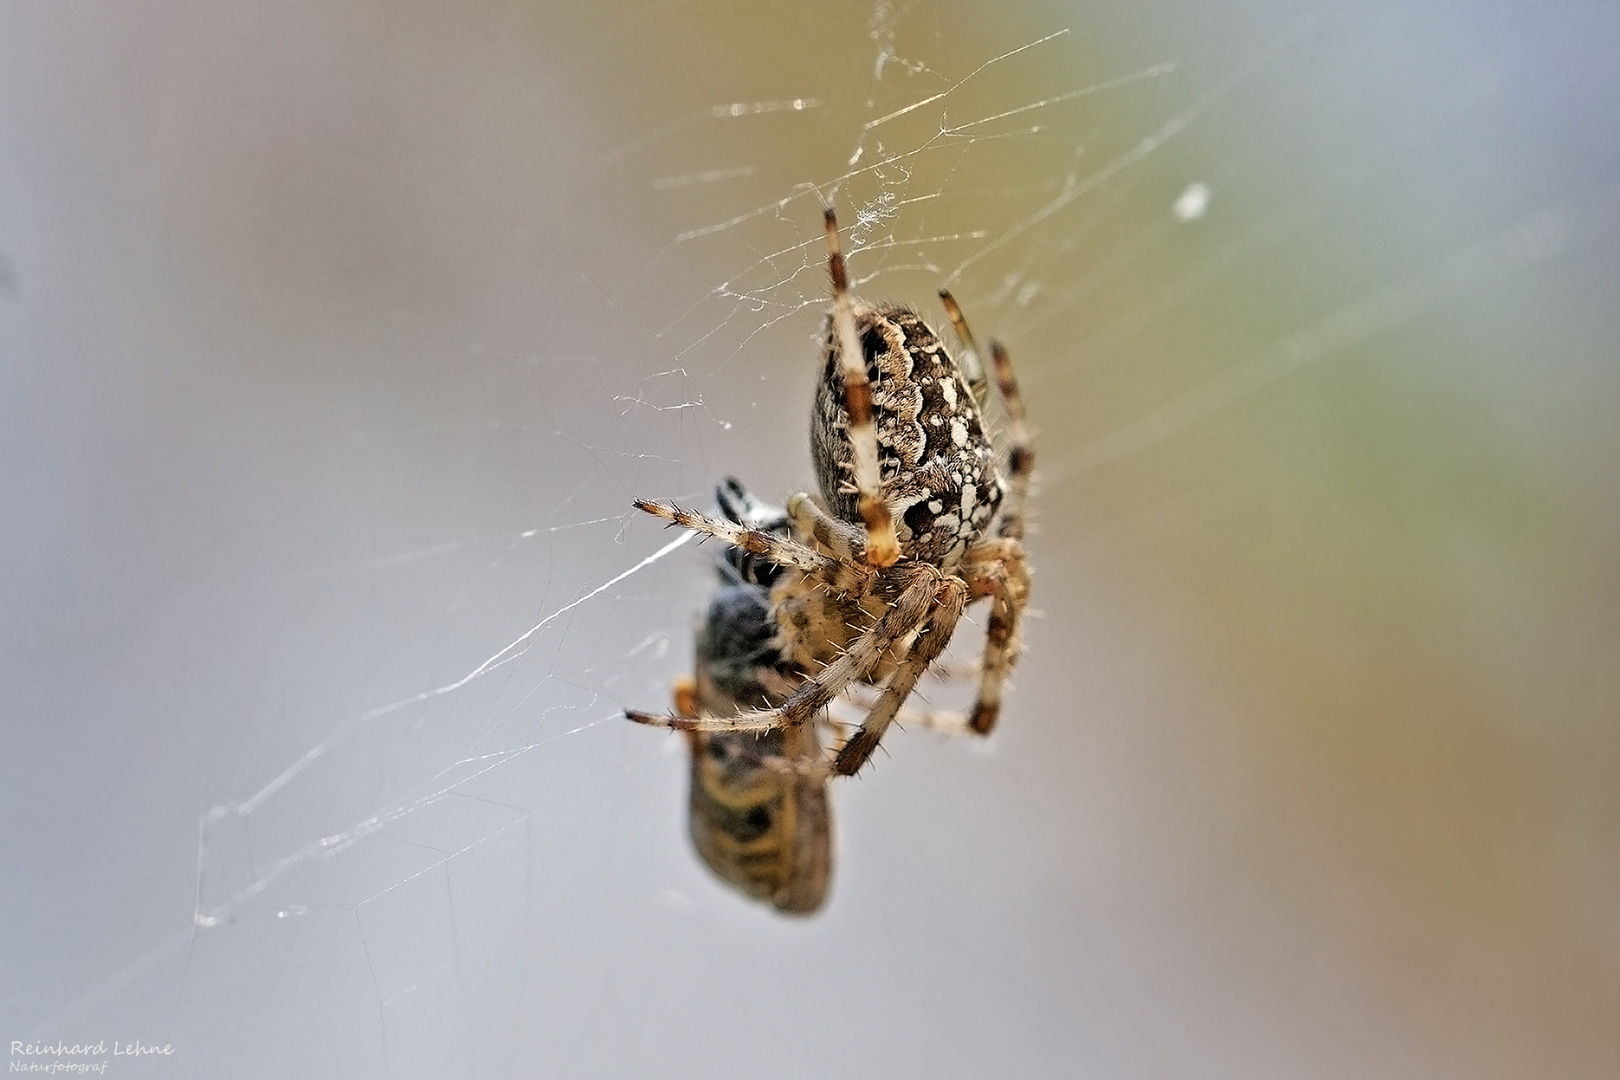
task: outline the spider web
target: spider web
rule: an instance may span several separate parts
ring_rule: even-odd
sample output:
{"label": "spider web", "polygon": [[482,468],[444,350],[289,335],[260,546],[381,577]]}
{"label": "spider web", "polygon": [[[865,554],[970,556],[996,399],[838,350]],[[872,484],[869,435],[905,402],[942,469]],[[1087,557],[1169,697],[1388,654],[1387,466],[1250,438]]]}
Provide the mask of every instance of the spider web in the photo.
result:
{"label": "spider web", "polygon": [[[6,128],[44,165],[14,166],[0,269],[1,345],[35,361],[18,400],[72,403],[36,469],[49,482],[11,589],[19,712],[34,720],[16,758],[44,764],[12,793],[30,837],[14,855],[38,875],[14,920],[41,933],[7,952],[6,1040],[172,1044],[174,1055],[110,1060],[109,1075],[982,1075],[990,1072],[1291,1075],[1354,1044],[1360,1071],[1421,1075],[1558,1055],[1568,1076],[1614,1064],[1616,1050],[1538,999],[1533,978],[1467,997],[1466,956],[1551,972],[1534,957],[1573,954],[1550,1001],[1584,1006],[1607,991],[1620,941],[1588,949],[1613,883],[1584,870],[1607,834],[1564,803],[1564,844],[1401,893],[1389,923],[1435,943],[1430,982],[1365,946],[1379,934],[1334,898],[1377,899],[1324,870],[1291,906],[1267,892],[1311,858],[1246,851],[1216,826],[1270,814],[1277,803],[1230,789],[1302,768],[1330,789],[1296,833],[1255,831],[1290,852],[1377,837],[1388,791],[1321,749],[1348,740],[1320,689],[1275,709],[1322,740],[1243,718],[1294,691],[1284,668],[1338,662],[1398,679],[1375,626],[1336,637],[1323,610],[1403,611],[1406,558],[1449,584],[1415,616],[1458,631],[1440,646],[1484,746],[1509,756],[1546,681],[1572,717],[1605,700],[1592,643],[1615,640],[1605,605],[1561,592],[1540,553],[1557,547],[1591,578],[1612,582],[1613,498],[1553,537],[1518,522],[1577,520],[1569,505],[1607,488],[1567,462],[1616,450],[1597,417],[1615,382],[1585,361],[1614,329],[1571,278],[1611,282],[1620,200],[1603,146],[1576,160],[1552,142],[1465,198],[1446,186],[1481,145],[1583,95],[1530,92],[1540,69],[1503,45],[1523,28],[1345,6],[973,11],[941,3],[749,10],[703,3],[578,15],[491,6],[375,17],[347,6],[311,18],[151,3],[94,40],[44,10],[15,15],[10,39],[107,75],[21,106],[42,69],[10,76]],[[831,908],[812,923],[785,923],[710,881],[685,843],[683,744],[622,721],[624,707],[662,708],[714,578],[696,544],[628,510],[634,495],[701,505],[727,472],[774,499],[809,483],[804,430],[826,288],[822,206],[838,208],[857,291],[914,303],[938,324],[934,290],[952,287],[979,335],[1009,343],[1038,429],[1037,620],[999,738],[989,748],[897,731],[868,779],[835,790],[843,847]],[[1613,745],[1572,720],[1532,771],[1491,790],[1589,792]],[[1440,828],[1480,805],[1485,782],[1441,771],[1395,790],[1391,818]],[[1523,865],[1560,884],[1561,932],[1521,933],[1517,915],[1456,901],[1516,880]],[[1453,455],[1426,440],[1472,447],[1497,471],[1492,497],[1432,512],[1388,491],[1451,491]],[[1459,994],[1459,1016],[1526,1015],[1473,1048],[1424,1007],[1436,985]],[[1289,560],[1324,547],[1349,563],[1368,550],[1385,575],[1315,577]],[[1524,342],[1563,309],[1543,381],[1523,377]],[[1199,650],[1200,632],[1232,611],[1256,652]],[[1233,581],[1200,588],[1204,536],[1233,549]],[[1416,842],[1365,864],[1398,880],[1434,852]],[[1265,949],[1279,938],[1333,959],[1303,971]],[[1391,526],[1417,553],[1354,528],[1379,513],[1415,515]],[[1330,1013],[1385,1035],[1371,1048],[1320,1018]],[[1573,30],[1543,35],[1550,55],[1584,58]],[[117,360],[47,372],[47,358],[80,354]],[[1519,293],[1533,314],[1491,321]]]}

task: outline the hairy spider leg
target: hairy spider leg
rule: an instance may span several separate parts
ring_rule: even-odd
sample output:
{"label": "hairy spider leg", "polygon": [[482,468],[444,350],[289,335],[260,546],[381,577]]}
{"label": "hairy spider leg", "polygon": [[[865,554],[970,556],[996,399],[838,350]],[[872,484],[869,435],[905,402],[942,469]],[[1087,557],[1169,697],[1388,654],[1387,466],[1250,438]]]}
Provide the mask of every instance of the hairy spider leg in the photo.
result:
{"label": "hairy spider leg", "polygon": [[816,551],[796,540],[746,527],[668,503],[637,498],[633,504],[640,510],[665,519],[672,523],[716,538],[750,553],[781,565],[796,567],[825,581],[837,592],[859,592],[874,572],[853,563],[845,563]]}
{"label": "hairy spider leg", "polygon": [[864,562],[867,539],[863,529],[830,515],[818,505],[810,495],[800,492],[789,498],[785,506],[796,536],[812,538],[831,552],[838,561],[858,564]]}
{"label": "hairy spider leg", "polygon": [[1005,538],[1021,539],[1025,532],[1025,514],[1034,462],[1034,452],[1027,425],[1025,407],[1008,354],[999,342],[991,341],[991,355],[999,392],[1006,413],[1008,442],[1007,452],[1009,479],[1009,494],[1002,506],[997,534]]}
{"label": "hairy spider leg", "polygon": [[971,549],[962,567],[972,596],[987,595],[992,599],[976,702],[969,720],[969,729],[980,735],[988,735],[999,719],[1004,684],[1018,653],[1017,631],[1021,613],[1027,605],[1030,588],[1029,574],[1021,543],[1013,537],[986,542]]}
{"label": "hairy spider leg", "polygon": [[858,731],[839,750],[832,766],[836,775],[855,775],[870,757],[903,704],[910,696],[922,675],[947,646],[965,606],[967,591],[965,583],[958,578],[947,577],[940,581],[932,599],[927,621]]}
{"label": "hairy spider leg", "polygon": [[941,288],[938,294],[956,333],[964,348],[958,357],[958,364],[978,405],[982,408],[987,399],[988,384],[977,343],[959,305],[949,290]]}
{"label": "hairy spider leg", "polygon": [[853,298],[849,293],[847,271],[839,243],[835,211],[829,206],[824,213],[828,258],[833,294],[833,318],[849,424],[847,433],[852,449],[853,477],[859,500],[859,510],[867,531],[866,562],[877,567],[889,567],[900,559],[898,540],[891,511],[882,497],[872,393],[866,370],[865,353],[857,332]]}

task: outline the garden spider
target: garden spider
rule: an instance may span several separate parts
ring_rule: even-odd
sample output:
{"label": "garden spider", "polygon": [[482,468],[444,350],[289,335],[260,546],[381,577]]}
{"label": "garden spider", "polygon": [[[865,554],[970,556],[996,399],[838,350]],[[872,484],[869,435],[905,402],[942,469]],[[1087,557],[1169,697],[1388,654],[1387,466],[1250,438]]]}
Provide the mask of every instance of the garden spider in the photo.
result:
{"label": "garden spider", "polygon": [[1007,480],[1002,478],[980,413],[988,384],[971,331],[949,292],[939,295],[964,347],[960,365],[915,311],[901,305],[871,303],[850,294],[834,211],[824,214],[833,304],[824,328],[823,363],[811,420],[811,450],[822,501],[797,493],[787,501],[790,538],[659,502],[636,500],[637,508],[725,542],[782,568],[769,594],[780,661],[805,679],[782,703],[732,716],[626,713],[631,720],[689,732],[767,732],[813,724],[826,705],[858,683],[882,688],[864,721],[827,764],[781,759],[776,767],[802,773],[854,775],[869,758],[925,671],[942,655],[967,604],[982,598],[992,600],[977,699],[965,729],[985,736],[998,720],[1005,679],[1018,653],[1018,623],[1028,601],[1030,576],[1022,542],[1033,455],[1010,359],[994,341],[990,355],[1008,427]]}

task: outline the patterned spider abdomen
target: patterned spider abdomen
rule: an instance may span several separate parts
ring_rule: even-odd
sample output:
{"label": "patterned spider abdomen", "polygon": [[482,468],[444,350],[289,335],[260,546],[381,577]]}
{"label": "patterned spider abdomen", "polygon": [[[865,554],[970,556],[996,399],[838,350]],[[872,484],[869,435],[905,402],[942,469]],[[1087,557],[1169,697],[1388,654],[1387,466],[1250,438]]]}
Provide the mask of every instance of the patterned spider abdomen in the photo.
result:
{"label": "patterned spider abdomen", "polygon": [[[977,400],[953,357],[917,313],[902,305],[870,303],[854,300],[855,323],[871,388],[882,497],[894,515],[903,556],[951,569],[991,523],[1005,492]],[[822,495],[835,516],[858,525],[862,522],[853,478],[853,461],[837,334],[830,316],[824,334],[824,360],[811,420],[812,458]]]}

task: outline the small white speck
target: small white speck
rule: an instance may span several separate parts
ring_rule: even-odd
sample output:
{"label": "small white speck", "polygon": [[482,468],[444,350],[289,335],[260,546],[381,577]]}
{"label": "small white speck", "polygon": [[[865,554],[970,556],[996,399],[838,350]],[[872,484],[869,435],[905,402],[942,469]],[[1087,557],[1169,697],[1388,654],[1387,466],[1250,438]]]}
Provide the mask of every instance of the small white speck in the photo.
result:
{"label": "small white speck", "polygon": [[1206,213],[1213,194],[1209,186],[1200,182],[1189,185],[1176,199],[1172,208],[1173,215],[1178,221],[1187,222],[1201,219]]}

